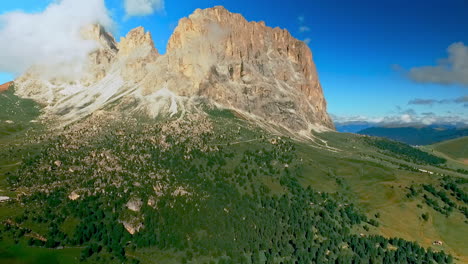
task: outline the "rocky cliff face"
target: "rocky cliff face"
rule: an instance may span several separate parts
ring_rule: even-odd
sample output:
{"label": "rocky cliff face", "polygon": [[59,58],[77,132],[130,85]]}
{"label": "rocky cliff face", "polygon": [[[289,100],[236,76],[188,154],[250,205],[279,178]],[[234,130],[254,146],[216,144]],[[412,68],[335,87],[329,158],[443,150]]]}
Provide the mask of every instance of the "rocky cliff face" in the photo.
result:
{"label": "rocky cliff face", "polygon": [[9,89],[12,84],[13,86],[13,82],[8,82],[6,83],[5,83],[1,85],[0,86],[0,92],[1,92],[5,91]]}
{"label": "rocky cliff face", "polygon": [[221,7],[216,7],[211,9],[197,10],[187,18],[181,19],[178,26],[168,43],[168,54],[174,54],[179,58],[174,68],[192,81],[194,90],[186,93],[194,93],[208,97],[223,105],[231,107],[266,119],[286,126],[295,130],[306,129],[309,124],[317,124],[332,128],[332,123],[326,111],[326,104],[310,50],[305,43],[292,37],[288,31],[277,28],[266,27],[264,22],[248,22],[239,14],[234,14]]}
{"label": "rocky cliff face", "polygon": [[91,54],[85,75],[75,84],[78,88],[71,93],[64,93],[72,85],[61,80],[44,80],[39,77],[40,72],[32,70],[17,80],[20,94],[48,103],[53,111],[67,115],[73,115],[77,112],[88,114],[108,103],[123,97],[134,97],[137,102],[146,103],[145,109],[151,109],[151,104],[159,104],[154,98],[170,98],[172,112],[180,103],[173,98],[205,97],[220,106],[232,109],[249,118],[282,127],[294,133],[308,131],[314,129],[319,131],[335,129],[326,111],[326,104],[310,50],[305,43],[294,38],[285,30],[267,27],[264,22],[248,22],[239,14],[231,13],[221,6],[202,10],[198,9],[187,18],[181,19],[169,41],[166,55],[160,55],[155,48],[150,34],[140,27],[129,32],[127,36],[116,43],[113,37],[97,25],[86,30],[84,36],[99,42],[99,48]]}

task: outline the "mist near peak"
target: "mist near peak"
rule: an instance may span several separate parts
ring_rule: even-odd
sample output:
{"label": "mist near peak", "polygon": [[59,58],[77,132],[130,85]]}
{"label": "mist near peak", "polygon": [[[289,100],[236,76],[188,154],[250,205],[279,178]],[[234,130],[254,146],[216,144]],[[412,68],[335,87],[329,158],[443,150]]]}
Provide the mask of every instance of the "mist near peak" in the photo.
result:
{"label": "mist near peak", "polygon": [[86,62],[88,54],[98,47],[96,40],[84,39],[82,35],[82,29],[86,26],[92,24],[99,24],[109,29],[113,27],[114,23],[105,5],[104,0],[59,0],[52,3],[43,11],[35,13],[28,13],[21,11],[10,12],[0,15],[0,39],[7,40],[0,42],[0,71],[9,72],[19,75],[33,67],[35,70],[48,69],[41,75],[47,78],[57,78],[76,79],[80,77]]}

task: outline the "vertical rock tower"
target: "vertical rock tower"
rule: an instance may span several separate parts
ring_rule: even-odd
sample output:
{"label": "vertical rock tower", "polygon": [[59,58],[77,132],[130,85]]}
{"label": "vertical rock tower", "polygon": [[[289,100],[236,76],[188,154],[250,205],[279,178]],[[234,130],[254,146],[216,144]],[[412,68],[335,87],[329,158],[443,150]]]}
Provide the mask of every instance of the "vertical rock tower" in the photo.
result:
{"label": "vertical rock tower", "polygon": [[316,128],[320,126],[333,129],[333,124],[326,111],[326,103],[309,47],[303,42],[296,39],[286,30],[267,27],[264,22],[248,22],[242,15],[229,12],[224,8],[219,6],[202,10],[198,9],[187,18],[181,19],[167,46],[167,54],[174,57],[171,61],[170,69],[175,72],[179,72],[193,83],[189,91],[179,91],[183,94],[195,94],[205,96],[225,106],[230,107],[281,125],[293,130],[307,129],[310,125]]}

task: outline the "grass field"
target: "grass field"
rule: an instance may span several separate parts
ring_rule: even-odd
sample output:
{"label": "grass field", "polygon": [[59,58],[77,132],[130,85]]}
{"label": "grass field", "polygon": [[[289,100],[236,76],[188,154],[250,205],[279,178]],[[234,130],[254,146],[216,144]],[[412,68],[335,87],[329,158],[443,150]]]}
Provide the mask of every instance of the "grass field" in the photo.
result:
{"label": "grass field", "polygon": [[34,128],[34,123],[39,116],[40,115],[41,107],[31,99],[26,99],[20,98],[14,94],[14,87],[10,87],[10,89],[4,92],[0,93],[0,104],[1,108],[0,115],[0,139],[11,137],[27,130]]}
{"label": "grass field", "polygon": [[79,255],[81,249],[77,248],[55,249],[50,249],[35,247],[30,247],[23,243],[16,244],[11,241],[0,241],[0,263],[3,264],[58,264],[79,263],[78,259]]}
{"label": "grass field", "polygon": [[428,149],[432,150],[437,153],[441,154],[454,160],[464,164],[464,165],[468,165],[468,137],[459,138],[438,143],[433,145],[427,146]]}

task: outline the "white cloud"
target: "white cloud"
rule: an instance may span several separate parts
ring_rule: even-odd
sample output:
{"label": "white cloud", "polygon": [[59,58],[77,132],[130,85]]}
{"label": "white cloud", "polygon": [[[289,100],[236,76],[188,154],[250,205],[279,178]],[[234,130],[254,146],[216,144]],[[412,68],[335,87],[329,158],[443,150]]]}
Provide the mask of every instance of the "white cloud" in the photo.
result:
{"label": "white cloud", "polygon": [[349,116],[338,116],[331,114],[330,115],[331,117],[335,123],[344,123],[359,122],[363,122],[378,123],[383,122],[384,118],[382,117],[370,117],[361,115]]}
{"label": "white cloud", "polygon": [[427,105],[431,106],[435,104],[464,104],[468,103],[468,96],[462,96],[452,99],[444,99],[440,100],[432,99],[426,99],[416,98],[409,101],[408,104],[415,105]]}
{"label": "white cloud", "polygon": [[407,114],[403,114],[402,116],[401,114],[401,118],[400,116],[402,122],[405,123],[409,123],[413,121],[412,117],[410,116],[412,115]]}
{"label": "white cloud", "polygon": [[468,124],[468,117],[462,113],[457,114],[453,113],[449,113],[446,115],[438,115],[432,112],[426,113],[418,114],[413,111],[406,111],[392,115],[376,117],[359,115],[361,116],[341,116],[331,115],[333,121],[337,124],[347,124],[359,122],[364,123],[368,123],[376,125],[402,125],[400,126],[416,125],[447,124]]}
{"label": "white cloud", "polygon": [[305,21],[305,17],[303,16],[298,16],[297,18],[300,23],[303,23]]}
{"label": "white cloud", "polygon": [[303,40],[307,45],[309,45],[311,41],[311,38],[307,38]]}
{"label": "white cloud", "polygon": [[81,70],[82,63],[86,60],[88,53],[97,48],[97,42],[90,40],[83,40],[81,34],[82,28],[88,25],[98,23],[106,27],[112,27],[113,23],[106,8],[103,0],[58,0],[49,5],[45,10],[39,13],[25,13],[20,11],[12,12],[0,15],[0,68],[0,72],[8,72],[16,74],[21,74],[30,67],[36,65],[46,65],[60,71],[64,74],[74,74]]}
{"label": "white cloud", "polygon": [[299,28],[299,32],[302,32],[300,33],[305,32],[311,31],[310,30],[310,28],[306,26],[300,26]]}
{"label": "white cloud", "polygon": [[160,11],[164,9],[164,0],[125,0],[124,5],[125,10],[126,14],[128,17],[135,16],[144,16],[152,14],[157,11]]}
{"label": "white cloud", "polygon": [[454,43],[448,47],[447,51],[449,56],[446,58],[439,61],[438,65],[434,66],[428,66],[411,68],[408,74],[409,78],[417,82],[426,83],[449,84],[460,84],[468,87],[468,46],[465,46],[463,43],[460,42]]}

